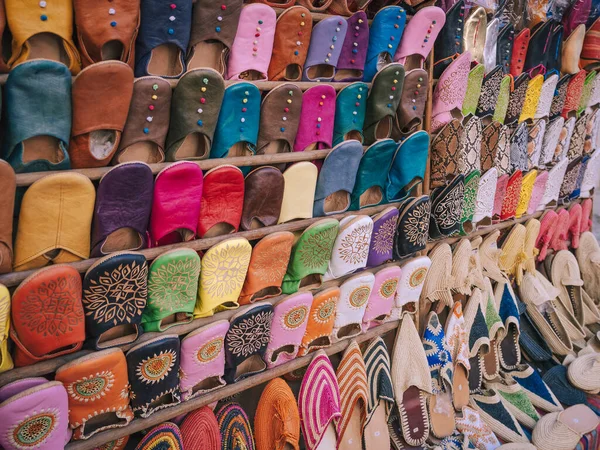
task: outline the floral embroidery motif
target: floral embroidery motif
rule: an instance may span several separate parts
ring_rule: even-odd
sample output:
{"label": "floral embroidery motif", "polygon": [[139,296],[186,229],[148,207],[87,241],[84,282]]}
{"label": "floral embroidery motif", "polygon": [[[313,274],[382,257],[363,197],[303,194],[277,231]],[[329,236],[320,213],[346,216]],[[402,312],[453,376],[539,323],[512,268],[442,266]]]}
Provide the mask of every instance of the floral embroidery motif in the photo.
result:
{"label": "floral embroidery motif", "polygon": [[284,327],[291,330],[297,328],[303,324],[308,314],[308,308],[303,305],[293,309],[285,314],[282,321]]}
{"label": "floral embroidery motif", "polygon": [[475,114],[480,94],[485,70],[483,64],[477,64],[469,73],[466,92],[462,106],[462,112],[465,117],[471,114]]}
{"label": "floral embroidery motif", "polygon": [[328,322],[332,317],[336,311],[337,298],[331,297],[326,300],[320,305],[316,309],[313,314],[313,320],[318,323],[324,324]]}
{"label": "floral embroidery motif", "polygon": [[111,371],[107,370],[95,374],[89,377],[83,377],[82,379],[68,385],[67,386],[67,392],[69,393],[70,397],[79,402],[87,402],[97,400],[110,391],[114,383],[114,375]]}
{"label": "floral embroidery motif", "polygon": [[474,217],[477,221],[487,217],[491,218],[493,209],[494,198],[497,182],[497,172],[489,172],[480,178],[479,185],[477,193]]}
{"label": "floral embroidery motif", "polygon": [[253,273],[262,281],[270,285],[276,285],[280,284],[286,272],[288,259],[289,259],[289,248],[283,248],[283,245],[276,244],[270,248],[270,251],[261,251],[256,254],[252,261],[253,269]]}
{"label": "floral embroidery motif", "polygon": [[387,299],[395,295],[398,285],[398,278],[393,278],[385,281],[381,284],[379,291],[380,296]]}
{"label": "floral embroidery motif", "polygon": [[409,286],[414,289],[423,283],[426,277],[428,271],[428,267],[420,267],[415,270],[411,275],[409,279]]}
{"label": "floral embroidery motif", "polygon": [[352,228],[349,234],[347,234],[343,237],[338,250],[340,258],[346,263],[355,265],[359,264],[367,259],[371,236],[374,223],[370,222],[368,224],[362,225]]}
{"label": "floral embroidery motif", "polygon": [[371,290],[368,286],[360,286],[352,291],[349,297],[349,301],[350,305],[356,308],[360,308],[365,305],[369,298]]}
{"label": "floral embroidery motif", "polygon": [[461,182],[455,185],[448,193],[435,207],[434,212],[438,225],[442,231],[451,230],[459,222],[462,212],[464,188],[464,183]]}
{"label": "floral embroidery motif", "polygon": [[240,357],[247,357],[257,352],[269,343],[272,317],[273,315],[272,311],[263,311],[248,317],[232,325],[227,334],[226,339],[227,346],[233,355]]}
{"label": "floral embroidery motif", "polygon": [[304,239],[302,245],[298,246],[298,255],[302,264],[309,270],[314,270],[318,269],[329,262],[334,244],[338,231],[337,227],[332,226],[322,230],[321,230],[311,235]]}
{"label": "floral embroidery motif", "polygon": [[146,264],[140,264],[134,262],[130,264],[121,264],[110,272],[106,271],[96,279],[90,280],[89,287],[84,290],[82,302],[87,316],[92,318],[95,322],[103,324],[110,323],[114,325],[125,322],[130,322],[132,317],[141,315],[146,305],[148,269]]}
{"label": "floral embroidery motif", "polygon": [[212,297],[225,297],[232,294],[243,285],[250,259],[251,254],[243,244],[224,246],[216,248],[214,247],[209,251],[205,255],[202,262],[203,280],[203,285],[207,292]]}
{"label": "floral embroidery motif", "polygon": [[[443,103],[442,110],[451,110],[456,106],[461,107],[464,99],[465,92],[467,87],[465,81],[467,81],[470,69],[470,62],[468,58],[463,58],[460,64],[454,64],[451,70],[445,70],[436,87],[437,97],[434,93],[434,98],[436,97]],[[459,87],[464,84],[464,88]]]}
{"label": "floral embroidery motif", "polygon": [[212,361],[217,358],[223,347],[224,340],[220,336],[210,341],[199,348],[197,352],[197,360],[202,363],[208,363]]}
{"label": "floral embroidery motif", "polygon": [[521,186],[522,182],[522,177],[518,176],[509,181],[503,203],[502,202],[501,217],[506,218],[514,216],[520,197]]}
{"label": "floral embroidery motif", "polygon": [[378,229],[374,233],[372,237],[373,245],[373,249],[376,253],[381,255],[388,254],[392,249],[397,224],[398,216],[394,214],[394,216],[384,221]]}
{"label": "floral embroidery motif", "polygon": [[422,247],[426,246],[428,237],[430,213],[431,211],[431,201],[426,201],[418,204],[403,218],[403,233],[411,244],[418,247]]}
{"label": "floral embroidery motif", "polygon": [[198,279],[201,267],[199,258],[187,257],[169,261],[152,270],[149,277],[149,300],[152,304],[154,308],[158,308],[159,311],[179,311],[184,310],[191,300],[195,300],[198,284]]}
{"label": "floral embroidery motif", "polygon": [[84,318],[83,311],[80,305],[78,297],[73,294],[81,289],[78,280],[73,277],[61,277],[54,280],[40,284],[35,291],[31,291],[21,306],[19,317],[21,325],[27,327],[31,333],[35,333],[43,337],[50,336],[59,336],[71,332],[83,322]]}
{"label": "floral embroidery motif", "polygon": [[487,75],[483,82],[477,110],[477,114],[482,117],[492,114],[496,105],[500,91],[501,84],[504,74],[501,68],[498,67],[498,69]]}
{"label": "floral embroidery motif", "polygon": [[159,382],[166,378],[174,366],[177,358],[175,351],[171,350],[162,350],[159,354],[145,359],[140,362],[136,370],[136,374],[140,380],[147,384],[154,384]]}
{"label": "floral embroidery motif", "polygon": [[494,111],[492,119],[494,121],[503,123],[505,119],[508,107],[510,94],[510,80],[507,76],[505,81],[501,83],[500,90]]}
{"label": "floral embroidery motif", "polygon": [[34,412],[29,415],[21,422],[13,427],[10,435],[10,441],[16,448],[23,449],[33,448],[41,446],[55,429],[59,419],[59,413],[58,409],[53,409],[43,410],[39,413]]}

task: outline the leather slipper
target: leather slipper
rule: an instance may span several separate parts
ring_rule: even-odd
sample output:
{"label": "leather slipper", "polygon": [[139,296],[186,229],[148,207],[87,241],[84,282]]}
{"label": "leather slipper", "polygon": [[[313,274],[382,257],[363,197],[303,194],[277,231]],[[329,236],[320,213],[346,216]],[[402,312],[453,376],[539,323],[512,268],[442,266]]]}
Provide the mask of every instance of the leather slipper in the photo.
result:
{"label": "leather slipper", "polygon": [[373,222],[370,216],[363,215],[351,216],[344,217],[340,222],[340,228],[334,244],[333,249],[326,273],[322,277],[322,281],[328,281],[340,278],[346,275],[363,269],[366,265],[373,227]]}
{"label": "leather slipper", "polygon": [[[299,151],[318,150],[328,148],[332,148],[335,112],[336,96],[335,89],[329,85],[320,85],[309,88],[302,96],[302,106],[298,130],[294,144],[294,151]],[[286,103],[290,103],[293,99],[289,98]]]}
{"label": "leather slipper", "polygon": [[363,331],[366,331],[385,322],[389,319],[393,308],[401,274],[401,267],[393,266],[379,270],[375,274],[375,280],[372,292],[367,305],[363,319]]}
{"label": "leather slipper", "polygon": [[468,405],[469,397],[469,375],[470,367],[468,341],[469,337],[467,334],[461,302],[455,302],[451,312],[448,316],[445,327],[445,334],[451,360],[454,364],[454,369],[452,377],[452,401],[455,409],[461,411],[464,407]]}
{"label": "leather slipper", "polygon": [[425,174],[429,150],[430,139],[428,133],[424,131],[417,131],[401,142],[395,155],[388,176],[388,182],[386,188],[386,200],[389,202],[394,202],[405,198],[411,194],[423,181]]}
{"label": "leather slipper", "polygon": [[[362,82],[355,82],[343,88],[338,92],[336,100],[336,111],[334,123],[334,130],[333,145],[337,145],[344,141],[352,139],[356,140],[362,143],[364,139],[363,131],[366,112],[368,85]],[[348,108],[352,108],[352,114],[347,114]]]}
{"label": "leather slipper", "polygon": [[298,356],[303,356],[319,349],[328,347],[331,343],[330,337],[333,330],[335,320],[337,305],[340,295],[340,290],[337,286],[320,291],[314,295],[308,318],[305,332],[298,352]]}
{"label": "leather slipper", "polygon": [[472,222],[475,226],[475,229],[480,226],[488,226],[492,224],[493,208],[494,200],[498,178],[498,173],[495,168],[491,168],[480,177],[477,192],[474,214],[472,218]]}
{"label": "leather slipper", "polygon": [[11,315],[10,316],[11,300],[9,290],[4,286],[0,286],[0,310],[5,312],[0,323],[0,374],[14,368],[14,363],[9,348],[9,342]]}
{"label": "leather slipper", "polygon": [[464,176],[460,173],[446,186],[437,188],[433,190],[430,197],[432,202],[429,231],[431,239],[438,239],[450,236],[459,231],[462,214],[464,187]]}
{"label": "leather slipper", "polygon": [[374,80],[375,75],[387,65],[392,62],[402,38],[406,22],[406,11],[401,6],[386,6],[379,10],[373,19],[370,29],[369,41],[364,72],[363,81],[370,82]]}
{"label": "leather slipper", "polygon": [[0,200],[0,273],[8,273],[12,271],[13,257],[13,217],[15,200],[16,184],[16,177],[12,168],[6,161],[0,160],[0,188],[4,194]]}
{"label": "leather slipper", "polygon": [[446,19],[439,36],[435,41],[434,52],[435,61],[434,66],[434,78],[439,79],[444,70],[464,51],[463,42],[465,7],[464,0],[454,1],[444,9],[446,13]]}
{"label": "leather slipper", "polygon": [[375,278],[373,274],[369,272],[365,272],[362,274],[356,275],[343,282],[340,287],[340,296],[337,308],[334,326],[331,336],[331,342],[335,343],[347,338],[352,338],[358,335],[362,332],[362,322],[369,298],[373,289]]}
{"label": "leather slipper", "polygon": [[[352,81],[361,81],[363,78],[364,70],[367,54],[369,38],[369,30],[367,16],[364,11],[359,11],[351,15],[347,20],[347,31],[338,62],[336,66],[336,72],[333,81],[347,82]],[[354,4],[354,0],[350,1]]]}
{"label": "leather slipper", "polygon": [[468,78],[466,93],[462,105],[462,113],[465,118],[471,115],[475,115],[480,98],[482,85],[485,73],[485,68],[483,64],[477,64],[470,70]]}
{"label": "leather slipper", "polygon": [[[431,144],[431,165],[430,188],[444,187],[453,177],[458,172],[458,163],[460,156],[460,152],[463,147],[462,142],[464,135],[461,120],[457,119],[453,119],[441,129],[435,136]],[[482,151],[486,149],[487,139],[482,147]],[[486,133],[488,127],[482,132]]]}
{"label": "leather slipper", "polygon": [[[246,176],[244,184],[244,201],[240,225],[240,229],[247,231],[249,230],[276,225],[280,215],[284,192],[284,178],[281,172],[274,167],[268,166],[264,166],[253,170]],[[269,201],[263,201],[266,197]]]}
{"label": "leather slipper", "polygon": [[394,239],[397,227],[399,213],[397,208],[389,207],[372,217],[373,221],[373,230],[369,250],[369,255],[367,261],[367,267],[375,267],[393,259],[393,255]]}
{"label": "leather slipper", "polygon": [[[347,31],[348,24],[344,18],[340,16],[330,16],[316,24],[313,29],[302,76],[302,81],[331,81],[335,75],[336,67],[339,61]],[[299,5],[311,8],[299,1]],[[303,1],[308,4],[308,0]]]}
{"label": "leather slipper", "polygon": [[298,219],[307,219],[313,217],[314,201],[318,176],[318,169],[314,163],[307,161],[291,164],[283,174],[284,184],[283,199],[281,205],[281,211],[278,220],[278,224],[289,222]]}
{"label": "leather slipper", "polygon": [[455,118],[462,119],[462,106],[466,93],[471,58],[470,53],[465,52],[451,63],[441,75],[435,88],[433,93],[432,120],[432,132],[436,132],[453,119]]}
{"label": "leather slipper", "polygon": [[394,258],[400,259],[424,250],[428,241],[431,203],[429,196],[422,196],[417,198],[410,198],[405,200],[399,207],[399,215],[398,224],[394,239]]}

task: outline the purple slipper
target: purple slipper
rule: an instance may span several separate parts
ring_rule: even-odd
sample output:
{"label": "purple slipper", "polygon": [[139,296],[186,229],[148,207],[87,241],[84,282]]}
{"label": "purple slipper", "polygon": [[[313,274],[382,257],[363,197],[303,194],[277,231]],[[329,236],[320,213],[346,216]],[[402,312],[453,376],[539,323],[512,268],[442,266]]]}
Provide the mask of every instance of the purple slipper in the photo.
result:
{"label": "purple slipper", "polygon": [[338,63],[346,35],[347,27],[347,23],[342,16],[332,16],[317,23],[313,29],[308,53],[303,72],[303,81],[331,81],[335,74],[335,70]]}
{"label": "purple slipper", "polygon": [[351,81],[358,81],[362,80],[367,53],[369,38],[369,30],[367,16],[364,11],[358,11],[347,19],[347,32],[336,69],[334,81],[346,82]]}
{"label": "purple slipper", "polygon": [[336,98],[336,93],[334,88],[329,85],[317,85],[307,90],[302,97],[302,105],[300,121],[294,145],[294,151],[302,151],[332,148]]}

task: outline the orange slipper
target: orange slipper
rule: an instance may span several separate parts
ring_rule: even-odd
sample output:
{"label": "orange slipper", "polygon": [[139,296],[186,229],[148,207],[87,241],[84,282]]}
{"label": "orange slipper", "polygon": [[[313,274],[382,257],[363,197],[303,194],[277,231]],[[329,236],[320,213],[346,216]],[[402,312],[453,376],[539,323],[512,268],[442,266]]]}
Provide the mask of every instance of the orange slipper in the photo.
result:
{"label": "orange slipper", "polygon": [[275,378],[267,384],[259,400],[254,420],[254,435],[257,450],[299,450],[300,428],[300,418],[297,404],[293,392],[285,381],[280,378]]}

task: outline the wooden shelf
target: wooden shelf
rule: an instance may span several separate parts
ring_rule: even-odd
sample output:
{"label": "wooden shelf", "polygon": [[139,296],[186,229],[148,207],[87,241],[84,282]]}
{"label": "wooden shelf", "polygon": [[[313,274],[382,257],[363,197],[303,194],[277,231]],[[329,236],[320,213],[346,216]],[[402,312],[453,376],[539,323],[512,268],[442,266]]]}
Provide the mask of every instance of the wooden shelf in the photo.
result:
{"label": "wooden shelf", "polygon": [[[175,406],[161,410],[144,419],[134,419],[127,427],[115,429],[99,433],[87,440],[70,442],[64,449],[69,450],[91,450],[101,445],[125,436],[148,429],[161,423],[236,394],[308,365],[315,354],[309,354],[257,375],[251,377]],[[353,339],[347,339],[332,345],[324,350],[330,356],[344,351],[353,340],[359,343],[365,342],[398,328],[399,321],[393,321],[377,327]]]}

